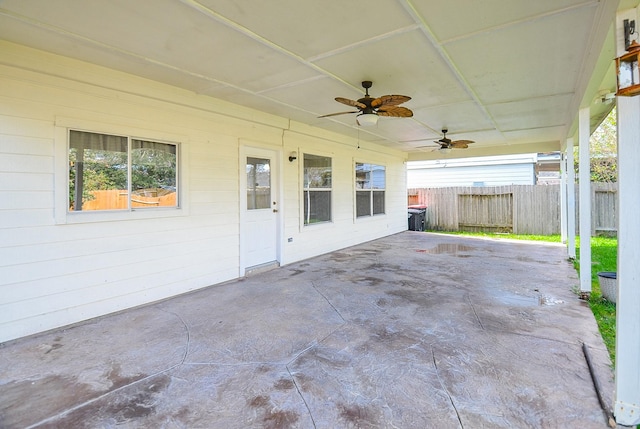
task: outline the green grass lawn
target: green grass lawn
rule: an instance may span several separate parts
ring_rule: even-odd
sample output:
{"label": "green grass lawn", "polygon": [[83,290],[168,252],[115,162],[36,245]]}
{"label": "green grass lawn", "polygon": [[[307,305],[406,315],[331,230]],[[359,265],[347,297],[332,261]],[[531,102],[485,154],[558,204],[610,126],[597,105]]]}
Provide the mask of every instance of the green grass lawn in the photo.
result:
{"label": "green grass lawn", "polygon": [[[602,298],[598,280],[597,273],[603,271],[617,271],[617,238],[597,237],[591,237],[592,263],[591,268],[592,290],[589,302],[590,307],[594,315],[605,344],[609,352],[612,362],[615,362],[615,339],[616,317],[616,305]],[[559,235],[542,236],[538,235],[519,235],[511,234],[452,232],[443,232],[448,234],[497,238],[503,238],[553,242],[559,243],[561,239]],[[576,243],[577,258],[573,263],[578,273],[580,269],[579,258],[579,237]]]}
{"label": "green grass lawn", "polygon": [[[602,336],[611,358],[612,362],[615,362],[615,339],[616,317],[616,305],[602,298],[598,280],[597,273],[603,271],[617,271],[617,238],[597,237],[592,237],[591,241],[592,263],[591,268],[592,292],[589,303],[599,327]],[[580,270],[579,255],[579,240],[577,240],[576,247],[577,258],[574,265],[578,271]]]}
{"label": "green grass lawn", "polygon": [[516,239],[534,241],[556,242],[560,244],[561,240],[560,235],[525,235],[527,234],[520,235],[508,233],[497,233],[475,232],[457,232],[435,231],[429,231],[439,233],[455,235],[461,235],[481,237],[499,238]]}

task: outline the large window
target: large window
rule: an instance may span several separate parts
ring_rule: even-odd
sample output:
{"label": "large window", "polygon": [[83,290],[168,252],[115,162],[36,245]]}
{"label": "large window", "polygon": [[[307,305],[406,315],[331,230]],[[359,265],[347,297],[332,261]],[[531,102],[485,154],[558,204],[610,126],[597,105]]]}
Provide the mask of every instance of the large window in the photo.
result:
{"label": "large window", "polygon": [[356,217],[370,216],[385,213],[385,190],[386,184],[385,171],[385,167],[380,165],[361,163],[355,163],[356,207]]}
{"label": "large window", "polygon": [[304,183],[303,187],[304,207],[304,224],[307,225],[311,224],[331,221],[331,203],[332,179],[331,158],[307,154],[304,154]]}
{"label": "large window", "polygon": [[177,207],[177,145],[144,140],[123,136],[110,135],[71,130],[69,134],[69,211],[122,210],[161,207]]}

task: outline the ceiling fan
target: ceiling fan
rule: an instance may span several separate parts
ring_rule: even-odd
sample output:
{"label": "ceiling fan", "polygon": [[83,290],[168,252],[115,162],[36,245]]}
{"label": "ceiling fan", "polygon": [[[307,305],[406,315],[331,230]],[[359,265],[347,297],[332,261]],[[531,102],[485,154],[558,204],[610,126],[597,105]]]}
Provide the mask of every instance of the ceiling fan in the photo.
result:
{"label": "ceiling fan", "polygon": [[394,117],[412,117],[413,113],[409,108],[399,106],[399,105],[410,100],[411,97],[400,95],[386,95],[376,98],[371,97],[367,90],[372,87],[372,81],[363,81],[362,85],[365,90],[365,96],[357,101],[336,96],[335,100],[343,104],[357,108],[357,110],[335,113],[319,116],[319,118],[348,114],[359,113],[356,119],[358,125],[376,125],[379,116]]}
{"label": "ceiling fan", "polygon": [[443,127],[442,132],[444,137],[434,142],[440,145],[439,150],[444,151],[449,151],[452,149],[463,149],[468,148],[468,145],[474,143],[474,141],[468,140],[455,140],[453,141],[445,136],[449,130]]}

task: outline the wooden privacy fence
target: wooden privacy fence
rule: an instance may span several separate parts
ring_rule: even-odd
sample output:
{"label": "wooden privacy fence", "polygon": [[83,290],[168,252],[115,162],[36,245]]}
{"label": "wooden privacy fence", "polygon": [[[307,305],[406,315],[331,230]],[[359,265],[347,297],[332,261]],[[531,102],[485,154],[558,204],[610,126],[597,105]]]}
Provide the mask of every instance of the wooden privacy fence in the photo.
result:
{"label": "wooden privacy fence", "polygon": [[[591,183],[598,186],[592,188],[592,233],[599,234],[617,234],[617,183]],[[575,200],[578,201],[578,196]]]}
{"label": "wooden privacy fence", "polygon": [[[108,190],[90,191],[91,197],[88,201],[83,202],[82,209],[86,211],[91,210],[103,210],[128,209],[128,193],[126,189],[124,190]],[[159,189],[151,189],[139,190],[134,192],[131,199],[131,208],[150,207],[175,207],[177,203],[176,198],[176,192]]]}
{"label": "wooden privacy fence", "polygon": [[[432,230],[459,231],[512,232],[516,234],[529,234],[548,235],[560,233],[560,185],[511,185],[494,187],[461,187],[408,189],[408,205],[420,204],[427,206],[427,227]],[[615,233],[617,229],[617,183],[592,183],[592,235],[603,233]],[[578,190],[576,186],[576,211],[578,211]],[[578,226],[578,213],[576,213],[576,233],[579,233]]]}

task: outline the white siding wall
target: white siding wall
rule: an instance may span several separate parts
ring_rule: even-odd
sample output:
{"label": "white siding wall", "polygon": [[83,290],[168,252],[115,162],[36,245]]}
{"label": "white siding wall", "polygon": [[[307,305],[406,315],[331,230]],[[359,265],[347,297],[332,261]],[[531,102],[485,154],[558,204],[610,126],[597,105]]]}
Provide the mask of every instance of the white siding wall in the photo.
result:
{"label": "white siding wall", "polygon": [[[285,133],[285,156],[292,151],[298,151],[298,160],[293,163],[285,161],[283,171],[285,178],[286,210],[284,238],[287,258],[285,262],[302,259],[402,231],[407,229],[406,203],[407,199],[406,182],[406,170],[403,159],[371,151],[356,149],[352,142],[338,143],[293,133]],[[333,187],[332,192],[333,222],[303,226],[302,221],[302,153],[332,157]],[[355,162],[365,162],[386,166],[386,215],[380,215],[355,219],[354,202],[355,192]],[[286,238],[293,238],[293,242],[288,243]]]}
{"label": "white siding wall", "polygon": [[408,188],[415,188],[461,186],[495,186],[518,185],[530,185],[535,184],[535,158],[527,162],[516,160],[512,163],[505,161],[493,164],[475,165],[471,162],[463,166],[457,166],[453,163],[444,161],[439,165],[432,165],[421,169],[419,164],[414,167],[410,166],[407,173]]}
{"label": "white siding wall", "polygon": [[[282,229],[280,262],[284,264],[407,229],[405,154],[377,146],[365,146],[357,151],[355,142],[283,119],[147,80],[0,41],[0,248],[0,342],[12,339],[237,278],[239,274],[239,144],[251,142],[282,151]],[[99,213],[66,213],[66,129],[73,128],[179,142],[181,146],[182,209],[111,214]],[[301,221],[301,158],[290,164],[286,158],[291,150],[331,156],[334,164],[333,223],[303,227]],[[387,166],[387,215],[365,219],[354,219],[354,161],[378,163]]]}

